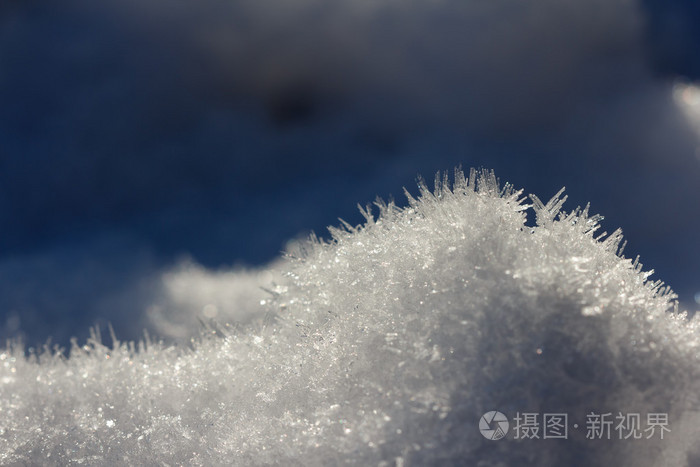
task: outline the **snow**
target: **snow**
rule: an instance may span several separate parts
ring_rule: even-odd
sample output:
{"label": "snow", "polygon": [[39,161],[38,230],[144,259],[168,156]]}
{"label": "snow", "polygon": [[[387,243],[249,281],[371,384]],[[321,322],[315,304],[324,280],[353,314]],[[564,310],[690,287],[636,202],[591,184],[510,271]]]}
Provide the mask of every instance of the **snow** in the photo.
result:
{"label": "snow", "polygon": [[[218,310],[192,345],[169,346],[147,338],[139,343],[113,341],[105,346],[97,333],[84,347],[74,344],[69,357],[50,351],[25,356],[20,344],[0,353],[0,462],[5,465],[334,465],[690,465],[700,457],[696,447],[699,342],[697,323],[677,311],[674,294],[660,282],[651,281],[639,262],[621,256],[621,232],[606,235],[597,232],[598,216],[590,216],[587,209],[561,210],[565,200],[562,191],[546,204],[498,180],[488,171],[456,172],[453,183],[439,176],[432,192],[422,182],[418,198],[408,194],[408,206],[377,201],[375,209],[363,208],[366,224],[331,229],[332,239],[299,243],[269,272],[221,276],[241,298],[243,313],[218,313],[219,308],[232,309],[229,299],[214,293],[210,303]],[[668,413],[670,430],[663,440],[588,440],[584,431],[572,429],[568,440],[487,440],[478,432],[479,417],[495,409],[512,418],[516,412],[564,412],[581,421],[589,412]],[[188,284],[204,273],[188,266],[167,281],[188,299]],[[273,281],[262,299],[242,290],[264,281]],[[180,327],[197,324],[180,315],[171,318]]]}
{"label": "snow", "polygon": [[190,259],[186,259],[173,269],[161,273],[158,283],[153,287],[156,291],[148,299],[145,314],[148,327],[170,341],[185,342],[198,335],[202,323],[206,324],[214,322],[237,323],[241,324],[250,322],[260,311],[260,304],[270,298],[268,290],[272,288],[275,281],[280,281],[283,277],[279,269],[280,261],[274,262],[264,268],[254,269],[239,268],[232,270],[227,269],[216,271],[208,270]]}
{"label": "snow", "polygon": [[[7,74],[0,89],[3,154],[18,155],[0,173],[0,338],[22,335],[29,346],[40,345],[50,335],[64,347],[72,334],[85,340],[88,326],[111,322],[122,339],[138,339],[144,326],[152,333],[186,340],[192,331],[189,309],[176,320],[171,305],[190,301],[162,296],[158,281],[185,253],[207,268],[261,265],[273,258],[288,238],[335,222],[337,215],[357,221],[354,203],[398,192],[416,176],[459,164],[491,167],[535,193],[553,194],[561,183],[577,201],[587,200],[604,212],[634,240],[633,246],[678,292],[685,306],[697,309],[700,255],[695,233],[699,230],[700,162],[695,153],[700,143],[696,83],[679,81],[653,57],[664,37],[656,34],[654,24],[675,8],[667,2],[655,18],[647,0],[437,1],[256,1],[66,0],[12,3],[0,43],[0,68]],[[220,306],[217,300],[196,304],[200,311],[209,304]]]}

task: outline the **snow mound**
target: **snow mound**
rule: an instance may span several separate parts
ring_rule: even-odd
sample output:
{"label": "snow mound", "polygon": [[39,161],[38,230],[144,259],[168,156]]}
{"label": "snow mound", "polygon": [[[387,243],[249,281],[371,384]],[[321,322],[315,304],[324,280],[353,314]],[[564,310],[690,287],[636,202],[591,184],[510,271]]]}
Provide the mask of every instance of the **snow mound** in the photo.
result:
{"label": "snow mound", "polygon": [[[74,345],[69,358],[50,352],[26,357],[17,345],[0,354],[0,461],[5,465],[334,465],[690,465],[699,461],[693,446],[698,435],[698,324],[675,311],[674,295],[659,282],[651,282],[639,263],[620,256],[621,234],[596,235],[598,218],[583,208],[564,213],[562,192],[545,204],[532,196],[532,205],[508,184],[501,187],[492,173],[471,171],[467,178],[458,170],[452,184],[439,177],[432,192],[421,182],[419,198],[408,195],[408,207],[378,201],[378,218],[365,208],[366,225],[331,229],[332,241],[313,240],[291,251],[277,272],[284,276],[260,303],[262,319],[240,326],[213,325],[189,348],[151,342],[102,344],[98,335],[82,347]],[[512,420],[518,412],[567,413],[571,424],[584,424],[589,412],[667,413],[670,430],[663,439],[587,440],[585,430],[570,427],[568,439],[515,439],[513,432],[495,442],[479,433],[479,417],[491,410],[501,411]],[[527,209],[536,212],[536,226],[527,226]]]}
{"label": "snow mound", "polygon": [[277,261],[262,269],[242,269],[211,271],[189,259],[184,259],[174,269],[161,273],[155,292],[148,302],[145,312],[148,327],[170,341],[182,343],[199,334],[201,326],[214,326],[218,323],[230,323],[246,324],[263,313],[259,303],[269,297],[269,290],[274,282],[283,279]]}

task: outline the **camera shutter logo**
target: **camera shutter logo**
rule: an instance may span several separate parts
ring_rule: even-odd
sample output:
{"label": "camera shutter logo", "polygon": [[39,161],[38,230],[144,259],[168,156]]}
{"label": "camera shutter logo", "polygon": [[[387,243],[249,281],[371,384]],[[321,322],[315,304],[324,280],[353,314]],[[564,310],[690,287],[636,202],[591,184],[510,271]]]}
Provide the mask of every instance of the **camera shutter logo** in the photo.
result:
{"label": "camera shutter logo", "polygon": [[509,423],[507,418],[503,413],[496,411],[489,411],[482,416],[479,422],[479,430],[484,437],[491,440],[498,440],[505,437],[509,429]]}

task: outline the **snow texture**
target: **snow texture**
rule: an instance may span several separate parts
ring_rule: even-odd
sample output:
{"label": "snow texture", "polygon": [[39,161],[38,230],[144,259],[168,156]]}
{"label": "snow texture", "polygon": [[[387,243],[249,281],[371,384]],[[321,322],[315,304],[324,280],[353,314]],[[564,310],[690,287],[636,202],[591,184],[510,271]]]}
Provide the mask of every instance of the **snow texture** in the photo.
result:
{"label": "snow texture", "polygon": [[232,323],[245,324],[254,319],[260,312],[260,302],[269,298],[269,290],[284,277],[281,273],[280,260],[260,269],[243,269],[211,271],[189,259],[183,261],[175,268],[162,273],[154,295],[148,298],[148,305],[145,311],[147,328],[155,331],[158,335],[171,341],[183,343],[198,335],[201,328],[200,324],[221,323]]}
{"label": "snow texture", "polygon": [[[582,209],[564,213],[562,191],[545,204],[497,181],[493,173],[473,171],[466,177],[458,170],[453,183],[437,177],[434,192],[421,183],[418,199],[408,194],[408,207],[378,201],[379,216],[363,208],[367,221],[360,227],[331,228],[332,241],[314,239],[293,249],[274,272],[281,277],[260,301],[249,324],[225,323],[226,315],[206,325],[206,332],[189,346],[170,346],[151,341],[103,345],[98,334],[85,346],[74,345],[68,357],[48,351],[26,357],[18,344],[0,354],[0,462],[4,465],[542,465],[699,465],[697,448],[699,340],[697,322],[677,312],[673,293],[659,282],[651,282],[639,263],[621,256],[621,232],[606,236],[596,233],[599,218]],[[589,411],[668,412],[671,431],[663,440],[586,440],[585,432],[572,430],[568,440],[486,440],[477,429],[481,414],[497,409],[511,416],[516,412],[564,412],[581,421]],[[531,207],[537,217],[534,227],[527,224]]]}

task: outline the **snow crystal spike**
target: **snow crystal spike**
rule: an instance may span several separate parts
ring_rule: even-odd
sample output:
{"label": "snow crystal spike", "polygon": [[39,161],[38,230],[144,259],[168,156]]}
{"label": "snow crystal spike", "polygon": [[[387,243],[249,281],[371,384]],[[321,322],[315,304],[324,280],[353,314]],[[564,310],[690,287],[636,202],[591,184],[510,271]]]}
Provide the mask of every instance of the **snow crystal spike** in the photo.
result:
{"label": "snow crystal spike", "polygon": [[381,197],[377,197],[373,203],[380,211],[380,218],[382,214],[382,213],[386,211],[388,206],[388,203],[384,201]]}
{"label": "snow crystal spike", "polygon": [[501,189],[499,195],[500,197],[505,198],[511,196],[514,191],[514,187],[510,183],[506,182]]}
{"label": "snow crystal spike", "polygon": [[[619,227],[615,231],[602,241],[604,248],[609,251],[617,252],[620,244],[623,238],[622,231]],[[599,237],[602,238],[604,234]]]}
{"label": "snow crystal spike", "polygon": [[373,204],[379,208],[379,214],[378,218],[383,219],[393,216],[402,210],[396,206],[394,198],[390,196],[387,202],[379,197],[376,198]]}
{"label": "snow crystal spike", "polygon": [[486,194],[498,196],[500,192],[500,180],[496,176],[494,171],[481,168],[481,172],[477,181],[477,192]]}
{"label": "snow crystal spike", "polygon": [[668,298],[676,298],[676,294],[672,291],[672,288],[668,285],[667,284],[664,296]]}
{"label": "snow crystal spike", "polygon": [[110,321],[107,324],[110,336],[112,343],[112,350],[116,350],[120,345],[120,343],[116,336],[116,334],[112,325]]}
{"label": "snow crystal spike", "polygon": [[533,204],[533,209],[534,209],[536,213],[540,211],[545,209],[545,206],[543,202],[534,194],[530,194],[529,197],[532,200]]}
{"label": "snow crystal spike", "polygon": [[579,217],[584,220],[584,224],[586,227],[583,233],[593,233],[599,229],[600,227],[599,223],[605,218],[598,214],[590,215],[590,203],[587,203],[584,208],[580,213]]}
{"label": "snow crystal spike", "polygon": [[372,212],[371,204],[366,204],[364,208],[358,203],[357,206],[360,212],[365,219],[368,225],[374,224],[375,220],[373,215]]}
{"label": "snow crystal spike", "polygon": [[433,192],[434,196],[438,199],[442,198],[444,190],[448,187],[444,184],[443,184],[441,172],[437,172],[434,179],[434,188]]}
{"label": "snow crystal spike", "polygon": [[81,350],[78,344],[77,338],[73,337],[71,337],[70,342],[70,352],[71,356],[75,351],[75,353],[79,353],[82,351]]}
{"label": "snow crystal spike", "polygon": [[582,219],[588,219],[589,217],[590,206],[590,202],[584,206],[579,215]]}
{"label": "snow crystal spike", "polygon": [[90,328],[90,337],[88,341],[90,343],[91,340],[94,343],[100,343],[101,341],[101,335],[99,327],[95,326],[94,326]]}
{"label": "snow crystal spike", "polygon": [[617,252],[618,257],[619,256],[622,256],[625,248],[626,248],[627,244],[627,240],[623,240]]}
{"label": "snow crystal spike", "polygon": [[444,170],[442,180],[443,194],[448,194],[452,193],[450,181],[449,176],[449,172],[445,171]]}
{"label": "snow crystal spike", "polygon": [[560,212],[562,207],[568,198],[568,195],[564,195],[565,187],[562,187],[559,192],[552,197],[549,201],[546,206],[547,210],[551,212],[553,215],[557,215]]}
{"label": "snow crystal spike", "polygon": [[[339,221],[346,230],[350,233],[355,233],[357,232],[357,228],[353,226],[343,219],[342,218],[338,218]],[[331,228],[333,227],[329,227],[329,231]]]}
{"label": "snow crystal spike", "polygon": [[476,169],[472,168],[471,167],[469,174],[468,186],[471,187],[472,191],[474,191],[476,186],[476,180],[477,174]]}
{"label": "snow crystal spike", "polygon": [[406,196],[409,206],[414,207],[417,205],[417,201],[405,187],[403,187],[403,191],[405,196]]}
{"label": "snow crystal spike", "polygon": [[461,165],[454,169],[454,176],[453,189],[456,193],[456,191],[466,191],[467,185],[467,181],[463,171]]}
{"label": "snow crystal spike", "polygon": [[641,273],[643,266],[643,265],[640,261],[640,255],[637,255],[633,263],[633,268],[635,272],[640,273]]}
{"label": "snow crystal spike", "polygon": [[475,191],[476,193],[483,194],[485,190],[485,175],[484,170],[485,169],[481,168],[476,172]]}
{"label": "snow crystal spike", "polygon": [[560,213],[560,218],[565,222],[573,224],[576,224],[579,218],[579,212],[580,208],[578,207],[574,209],[574,210],[567,214],[563,209]]}
{"label": "snow crystal spike", "polygon": [[346,235],[350,233],[346,230],[342,228],[338,228],[333,226],[328,226],[327,229],[330,234],[332,239],[337,242],[341,239]]}
{"label": "snow crystal spike", "polygon": [[152,343],[150,335],[147,329],[144,329],[143,334],[144,334],[144,338],[143,339],[140,343],[140,347],[142,346],[143,350],[146,351],[150,348],[152,347]]}
{"label": "snow crystal spike", "polygon": [[533,207],[536,214],[536,225],[541,226],[551,223],[558,216],[563,213],[561,210],[568,197],[567,195],[563,195],[566,187],[563,187],[545,204],[535,195],[531,193],[530,198],[533,202]]}
{"label": "snow crystal spike", "polygon": [[516,192],[514,192],[511,199],[515,206],[516,211],[526,211],[534,206],[531,204],[527,204],[524,202],[528,199],[526,195],[523,194],[524,190],[521,189]]}
{"label": "snow crystal spike", "polygon": [[426,197],[426,196],[431,194],[431,193],[423,177],[419,175],[417,178],[417,183],[421,197]]}

